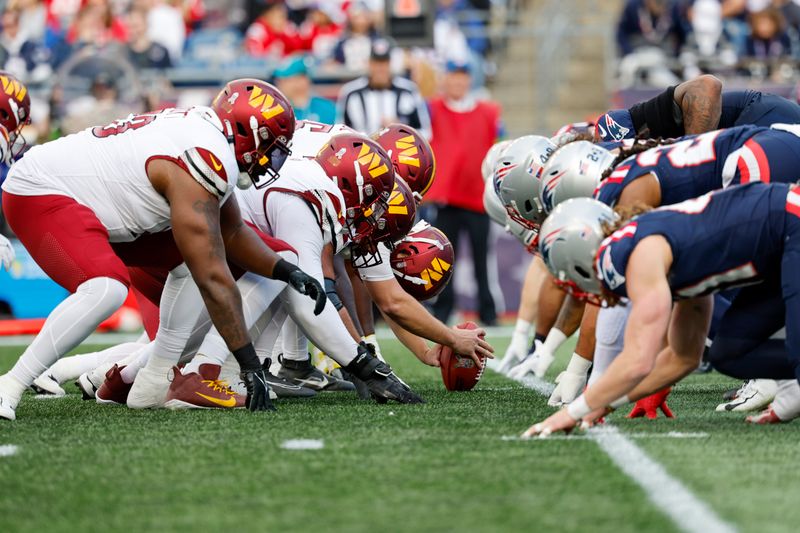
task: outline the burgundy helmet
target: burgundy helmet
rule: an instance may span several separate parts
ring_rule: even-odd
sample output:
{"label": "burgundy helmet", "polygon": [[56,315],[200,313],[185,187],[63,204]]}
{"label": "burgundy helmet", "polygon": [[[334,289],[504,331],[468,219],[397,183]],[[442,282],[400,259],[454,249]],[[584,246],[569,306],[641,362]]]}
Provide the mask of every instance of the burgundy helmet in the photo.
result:
{"label": "burgundy helmet", "polygon": [[416,202],[412,191],[402,178],[395,176],[395,184],[389,199],[387,208],[382,217],[377,220],[375,227],[370,237],[351,247],[351,252],[355,266],[365,266],[376,259],[380,258],[377,246],[381,242],[391,249],[397,241],[406,236],[414,225],[416,214]]}
{"label": "burgundy helmet", "polygon": [[411,189],[417,202],[421,202],[424,195],[430,188],[435,178],[435,158],[432,150],[428,142],[418,131],[411,127],[403,124],[393,123],[372,135],[373,139],[382,147],[391,158],[398,175],[405,180]]}
{"label": "burgundy helmet", "polygon": [[317,154],[316,160],[331,179],[335,182],[342,193],[345,203],[345,222],[350,242],[357,246],[369,239],[387,210],[389,198],[395,184],[395,177],[389,157],[375,142],[364,136],[356,133],[343,133],[332,137]]}
{"label": "burgundy helmet", "polygon": [[452,278],[455,257],[453,248],[447,236],[437,228],[431,226],[426,222],[420,221],[405,238],[398,242],[391,254],[391,266],[397,280],[404,290],[420,301],[431,298],[439,294]]}
{"label": "burgundy helmet", "polygon": [[[278,172],[291,152],[290,147],[295,128],[295,116],[292,106],[283,94],[273,85],[257,79],[237,79],[228,83],[213,100],[212,107],[223,124],[223,130],[233,147],[241,174],[245,174],[259,188],[269,184],[279,177]],[[267,179],[259,182],[260,177],[267,174]]]}
{"label": "burgundy helmet", "polygon": [[[21,131],[24,126],[30,123],[30,116],[31,102],[29,93],[26,86],[14,75],[6,71],[0,71],[0,83],[2,91],[0,95],[0,126],[4,127],[7,133],[8,141],[11,146],[11,155],[15,158],[25,149],[25,142],[21,135]],[[22,142],[16,142],[18,137],[22,139]]]}

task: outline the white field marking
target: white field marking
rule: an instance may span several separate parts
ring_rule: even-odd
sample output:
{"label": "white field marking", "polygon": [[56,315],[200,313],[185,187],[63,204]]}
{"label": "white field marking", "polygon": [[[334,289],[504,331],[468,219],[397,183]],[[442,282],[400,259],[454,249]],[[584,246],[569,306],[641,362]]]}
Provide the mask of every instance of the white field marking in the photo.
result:
{"label": "white field marking", "polygon": [[43,394],[37,394],[32,397],[37,400],[43,400],[58,399],[67,397],[69,394],[65,395]]}
{"label": "white field marking", "polygon": [[[640,486],[650,501],[680,529],[688,533],[734,533],[736,528],[722,519],[707,505],[678,480],[669,475],[663,466],[655,461],[633,442],[610,424],[606,423],[601,427],[590,428],[584,437],[595,442],[627,476]],[[546,397],[552,393],[554,385],[529,375],[518,382]],[[582,435],[550,435],[548,439],[556,437],[561,440],[581,439]],[[489,361],[488,368],[495,369],[497,364],[493,361]]]}
{"label": "white field marking", "polygon": [[[508,378],[521,384],[527,388],[531,389],[544,396],[549,397],[552,393],[555,387],[555,385],[533,375],[533,374],[529,374],[520,379],[516,379]],[[486,367],[491,370],[497,372],[500,362],[496,359],[487,360]]]}
{"label": "white field marking", "polygon": [[281,445],[281,448],[288,450],[318,450],[324,448],[324,441],[320,439],[292,439],[284,441]]}
{"label": "white field marking", "polygon": [[0,457],[9,457],[17,454],[18,448],[16,445],[0,445]]}

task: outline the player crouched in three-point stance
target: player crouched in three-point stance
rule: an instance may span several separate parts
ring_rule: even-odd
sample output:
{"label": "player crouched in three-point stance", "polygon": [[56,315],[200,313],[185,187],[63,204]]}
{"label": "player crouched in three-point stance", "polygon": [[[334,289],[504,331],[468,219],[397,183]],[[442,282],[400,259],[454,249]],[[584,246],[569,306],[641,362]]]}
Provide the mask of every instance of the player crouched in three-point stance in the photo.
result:
{"label": "player crouched in three-point stance", "polygon": [[[257,80],[245,80],[226,103],[231,116],[245,115],[235,122],[250,126],[235,131],[230,120],[221,119],[211,108],[172,109],[128,117],[104,127],[95,127],[31,149],[11,170],[3,186],[3,211],[18,237],[46,274],[73,293],[50,314],[42,330],[8,373],[0,377],[0,418],[13,419],[22,393],[44,369],[77,345],[124,301],[130,281],[127,266],[172,264],[160,304],[162,314],[153,354],[145,370],[160,381],[177,361],[184,343],[174,332],[191,331],[193,324],[175,323],[188,318],[185,313],[172,313],[179,294],[186,303],[186,284],[197,283],[197,304],[205,303],[212,321],[239,362],[248,392],[249,407],[254,410],[269,408],[268,389],[244,323],[241,300],[226,259],[253,273],[282,280],[315,298],[323,289],[291,263],[280,259],[242,219],[232,190],[237,183],[243,186],[265,174],[275,176],[287,157],[295,122],[292,108],[276,88]],[[171,229],[181,258],[177,261],[162,250],[136,248],[137,238]]]}
{"label": "player crouched in three-point stance", "polygon": [[[692,372],[701,358],[711,318],[712,294],[729,287],[751,285],[742,289],[736,299],[747,305],[744,310],[773,309],[776,297],[785,304],[785,313],[772,312],[760,318],[749,330],[740,329],[738,335],[751,341],[752,351],[729,362],[722,353],[716,367],[738,378],[798,379],[800,375],[800,333],[797,326],[800,321],[800,189],[796,185],[752,183],[650,211],[630,219],[630,208],[619,217],[609,207],[592,199],[573,199],[560,204],[542,225],[541,253],[550,271],[576,294],[601,299],[613,304],[626,297],[631,307],[622,353],[613,361],[604,374],[568,407],[526,430],[525,436],[542,435],[572,428],[583,419],[590,423],[612,409],[645,396],[675,382]],[[798,412],[779,412],[781,407],[776,404],[754,422],[785,420],[798,416]],[[785,349],[779,350],[764,341],[786,324]],[[665,335],[669,343],[662,349]]]}

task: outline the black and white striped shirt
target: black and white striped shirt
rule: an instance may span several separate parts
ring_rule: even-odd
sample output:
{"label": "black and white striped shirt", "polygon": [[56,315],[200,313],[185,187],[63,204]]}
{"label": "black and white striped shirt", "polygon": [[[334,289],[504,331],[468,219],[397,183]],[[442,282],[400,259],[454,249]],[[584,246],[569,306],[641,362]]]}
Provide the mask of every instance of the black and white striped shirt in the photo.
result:
{"label": "black and white striped shirt", "polygon": [[398,77],[393,78],[390,88],[384,89],[371,89],[367,77],[362,77],[342,86],[337,105],[337,122],[343,123],[359,132],[370,134],[377,131],[390,122],[398,122],[414,127],[426,138],[430,138],[431,133],[430,118],[426,103],[421,96],[417,87],[414,83],[406,79]]}

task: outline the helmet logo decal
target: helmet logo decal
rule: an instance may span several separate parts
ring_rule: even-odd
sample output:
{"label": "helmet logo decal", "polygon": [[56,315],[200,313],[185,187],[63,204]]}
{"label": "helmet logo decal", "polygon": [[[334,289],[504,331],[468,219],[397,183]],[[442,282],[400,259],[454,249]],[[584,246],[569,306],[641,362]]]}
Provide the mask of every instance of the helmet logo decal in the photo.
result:
{"label": "helmet logo decal", "polygon": [[420,277],[426,282],[425,287],[426,291],[433,288],[433,282],[441,280],[445,272],[450,271],[451,265],[445,261],[439,258],[433,258],[430,268],[426,268],[421,272]]}
{"label": "helmet logo decal", "polygon": [[[624,127],[612,118],[610,114],[605,114],[598,123],[597,126],[602,138],[606,139],[609,137],[611,138],[607,140],[613,140],[620,141],[626,139],[631,129]],[[602,122],[605,122],[605,128],[603,128]]]}
{"label": "helmet logo decal", "polygon": [[398,159],[399,163],[406,164],[412,166],[419,167],[420,163],[418,157],[418,149],[414,142],[414,138],[412,134],[396,141],[395,146],[399,150]]}
{"label": "helmet logo decal", "polygon": [[375,153],[371,151],[369,146],[366,143],[362,144],[360,152],[358,156],[358,162],[362,165],[366,165],[368,168],[370,176],[374,178],[382,175],[388,172],[387,166],[381,162],[381,158]]}
{"label": "helmet logo decal", "polygon": [[2,83],[3,89],[6,94],[13,97],[18,101],[21,102],[27,93],[27,88],[20,82],[3,75],[0,75],[0,83]]}
{"label": "helmet logo decal", "polygon": [[388,213],[391,214],[408,215],[408,206],[406,205],[404,196],[399,189],[396,183],[388,202]]}
{"label": "helmet logo decal", "polygon": [[546,211],[551,211],[554,207],[553,203],[554,199],[554,192],[557,187],[560,180],[566,173],[566,170],[546,181],[542,191],[542,200]]}
{"label": "helmet logo decal", "polygon": [[270,119],[284,112],[285,110],[280,104],[276,104],[273,96],[262,92],[262,91],[258,86],[254,86],[248,101],[249,105],[254,108],[260,108],[261,115],[266,119]]}

